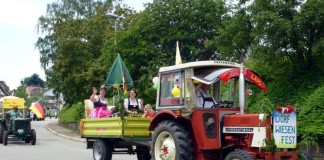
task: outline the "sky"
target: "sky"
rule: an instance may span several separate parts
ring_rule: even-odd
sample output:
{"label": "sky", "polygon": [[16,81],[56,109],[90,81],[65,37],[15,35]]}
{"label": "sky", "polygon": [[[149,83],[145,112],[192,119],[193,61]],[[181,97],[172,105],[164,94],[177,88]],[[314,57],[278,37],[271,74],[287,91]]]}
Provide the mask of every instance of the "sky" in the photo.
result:
{"label": "sky", "polygon": [[[40,35],[36,31],[36,27],[38,18],[46,13],[46,5],[58,0],[7,0],[5,1],[1,1],[0,10],[0,81],[4,81],[8,85],[10,90],[16,89],[20,85],[20,81],[27,77],[31,76],[35,73],[39,75],[39,77],[45,81],[45,74],[40,64],[40,56],[39,51],[35,48],[35,44]],[[154,0],[124,0],[125,3],[138,11],[143,10],[143,3],[151,2]]]}

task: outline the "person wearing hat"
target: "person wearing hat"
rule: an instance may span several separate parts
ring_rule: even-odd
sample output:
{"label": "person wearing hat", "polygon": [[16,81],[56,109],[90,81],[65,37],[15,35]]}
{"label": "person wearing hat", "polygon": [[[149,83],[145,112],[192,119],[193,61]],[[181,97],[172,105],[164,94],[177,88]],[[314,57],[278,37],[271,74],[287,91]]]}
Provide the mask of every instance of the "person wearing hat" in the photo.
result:
{"label": "person wearing hat", "polygon": [[14,119],[17,118],[21,118],[22,117],[22,113],[18,110],[18,106],[14,106],[13,108],[14,109],[9,111],[6,113],[10,114],[10,117]]}
{"label": "person wearing hat", "polygon": [[106,86],[104,85],[103,84],[100,88],[99,95],[95,95],[97,94],[97,90],[96,87],[93,87],[93,93],[90,98],[90,99],[94,104],[94,108],[90,114],[90,118],[98,118],[109,117],[111,115],[111,111],[107,109],[108,104],[108,100],[105,98],[105,94]]}
{"label": "person wearing hat", "polygon": [[217,104],[217,103],[214,98],[214,97],[211,96],[209,92],[210,87],[211,86],[204,83],[201,82],[195,87],[197,99],[197,106],[203,108],[210,108],[214,106],[214,108]]}

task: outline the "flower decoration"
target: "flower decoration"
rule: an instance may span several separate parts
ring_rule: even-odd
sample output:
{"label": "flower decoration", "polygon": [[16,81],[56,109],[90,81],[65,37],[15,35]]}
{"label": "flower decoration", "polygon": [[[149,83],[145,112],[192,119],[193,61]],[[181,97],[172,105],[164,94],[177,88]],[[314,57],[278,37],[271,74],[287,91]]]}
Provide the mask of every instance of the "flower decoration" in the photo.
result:
{"label": "flower decoration", "polygon": [[289,113],[294,112],[294,107],[291,105],[286,106],[288,107],[284,107],[278,106],[276,108],[277,110],[283,113]]}

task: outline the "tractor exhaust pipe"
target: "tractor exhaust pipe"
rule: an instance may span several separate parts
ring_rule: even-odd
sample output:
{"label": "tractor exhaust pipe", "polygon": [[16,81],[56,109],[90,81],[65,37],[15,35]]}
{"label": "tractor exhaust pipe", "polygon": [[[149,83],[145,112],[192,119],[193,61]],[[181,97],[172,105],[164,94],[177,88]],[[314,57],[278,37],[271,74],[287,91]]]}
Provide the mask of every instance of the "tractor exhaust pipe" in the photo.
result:
{"label": "tractor exhaust pipe", "polygon": [[240,69],[239,84],[239,102],[240,110],[240,114],[244,114],[245,104],[246,99],[245,98],[246,91],[245,90],[245,78],[243,74],[243,54],[241,54],[241,64]]}

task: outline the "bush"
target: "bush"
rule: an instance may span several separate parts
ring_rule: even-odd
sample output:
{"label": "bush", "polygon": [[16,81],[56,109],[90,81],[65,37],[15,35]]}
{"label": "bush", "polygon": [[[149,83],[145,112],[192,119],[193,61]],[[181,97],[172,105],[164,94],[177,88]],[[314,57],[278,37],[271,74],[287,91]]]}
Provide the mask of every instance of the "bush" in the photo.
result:
{"label": "bush", "polygon": [[67,106],[62,109],[60,113],[60,122],[63,123],[70,123],[79,122],[84,116],[84,104],[81,102],[77,102],[79,103],[74,104],[71,106]]}
{"label": "bush", "polygon": [[317,88],[312,94],[311,94],[307,97],[304,103],[302,103],[300,108],[299,109],[299,114],[297,119],[298,123],[299,133],[303,135],[304,136],[308,135],[309,136],[318,138],[324,136],[324,113],[323,115],[324,107],[324,86]]}

